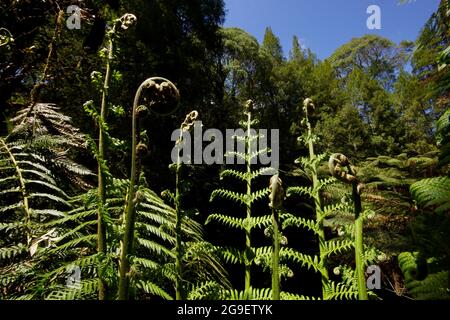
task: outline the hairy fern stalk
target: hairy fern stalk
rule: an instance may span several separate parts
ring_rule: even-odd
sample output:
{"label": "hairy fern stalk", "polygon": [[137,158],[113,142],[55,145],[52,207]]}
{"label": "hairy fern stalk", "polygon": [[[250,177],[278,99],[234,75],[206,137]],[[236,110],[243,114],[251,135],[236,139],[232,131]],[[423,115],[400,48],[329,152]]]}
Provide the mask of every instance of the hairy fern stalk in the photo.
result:
{"label": "hairy fern stalk", "polygon": [[303,109],[305,113],[305,117],[303,121],[307,128],[307,132],[301,139],[307,146],[309,153],[309,157],[305,158],[300,158],[296,162],[302,164],[306,175],[312,182],[312,187],[291,187],[287,189],[287,195],[291,196],[294,194],[305,195],[311,198],[314,202],[315,220],[307,219],[290,214],[283,215],[283,228],[292,227],[302,227],[307,229],[314,233],[318,240],[319,248],[319,255],[312,256],[301,253],[289,248],[281,252],[282,258],[296,262],[303,266],[313,269],[321,275],[322,291],[322,299],[328,299],[351,298],[357,296],[357,291],[352,287],[348,286],[343,283],[336,283],[330,279],[328,271],[329,266],[327,262],[330,256],[346,251],[354,247],[353,242],[347,239],[341,240],[337,239],[325,240],[324,221],[336,212],[345,208],[345,204],[339,204],[326,206],[322,206],[321,191],[325,186],[332,184],[335,180],[335,178],[319,179],[317,171],[320,164],[325,158],[326,154],[316,155],[314,149],[314,143],[317,138],[313,133],[309,118],[309,114],[315,107],[310,99],[305,99]]}
{"label": "hairy fern stalk", "polygon": [[[108,170],[106,163],[105,155],[107,150],[106,138],[107,134],[106,120],[108,101],[109,88],[111,75],[111,66],[114,54],[114,41],[117,34],[117,27],[120,23],[122,29],[126,29],[135,22],[136,18],[133,14],[126,14],[119,19],[114,20],[112,23],[112,28],[107,33],[107,41],[106,68],[102,90],[102,95],[100,113],[98,121],[99,130],[98,137],[98,149],[97,153],[98,169],[98,196],[97,249],[99,253],[105,254],[107,250],[106,243],[105,208],[106,192],[106,173]],[[100,274],[99,283],[99,299],[104,300],[107,294],[105,284]]]}
{"label": "hairy fern stalk", "polygon": [[273,234],[272,273],[272,300],[280,300],[280,266],[279,259],[281,239],[280,226],[279,211],[281,207],[284,196],[284,191],[282,187],[282,182],[278,175],[274,175],[270,180],[270,192],[269,200],[270,198],[269,206],[272,212],[272,230]]}
{"label": "hairy fern stalk", "polygon": [[354,208],[354,235],[355,257],[355,262],[356,266],[355,269],[358,291],[359,300],[367,300],[368,298],[365,277],[365,272],[363,240],[363,219],[361,199],[360,194],[364,184],[361,184],[356,177],[356,170],[350,163],[346,156],[342,154],[334,154],[330,157],[329,164],[329,169],[332,176],[352,186],[352,197]]}
{"label": "hairy fern stalk", "polygon": [[260,251],[252,246],[251,235],[252,230],[256,228],[263,228],[268,227],[271,222],[271,215],[257,216],[252,216],[252,205],[257,201],[267,196],[270,192],[269,188],[265,188],[257,191],[252,190],[252,182],[266,172],[274,170],[270,168],[262,168],[258,170],[252,170],[252,159],[262,153],[268,152],[268,149],[252,152],[251,145],[260,137],[256,134],[252,133],[252,126],[258,122],[252,119],[252,113],[253,103],[250,99],[245,106],[246,121],[241,122],[243,126],[247,131],[244,137],[236,136],[237,140],[245,145],[245,153],[234,152],[229,152],[228,156],[233,156],[245,160],[245,172],[232,169],[226,169],[221,173],[221,177],[231,177],[240,181],[245,184],[246,192],[242,193],[224,189],[218,189],[213,191],[211,195],[211,201],[217,198],[221,198],[230,200],[245,207],[245,217],[241,218],[220,214],[210,214],[206,222],[207,223],[214,221],[231,228],[244,231],[245,235],[245,248],[243,251],[233,248],[219,248],[219,252],[227,262],[235,264],[240,264],[244,266],[244,289],[242,293],[235,292],[230,294],[235,298],[249,299],[254,298],[255,293],[251,286],[251,269],[256,260],[260,259],[259,255]]}

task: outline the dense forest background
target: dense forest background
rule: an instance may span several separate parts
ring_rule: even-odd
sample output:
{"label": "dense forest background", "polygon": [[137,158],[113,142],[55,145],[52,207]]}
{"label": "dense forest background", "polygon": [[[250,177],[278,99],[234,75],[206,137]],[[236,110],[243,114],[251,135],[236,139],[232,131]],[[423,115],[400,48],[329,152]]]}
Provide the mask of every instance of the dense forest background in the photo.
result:
{"label": "dense forest background", "polygon": [[[149,208],[171,206],[176,209],[165,214],[174,214],[182,207],[188,220],[186,231],[173,220],[161,221],[152,216],[158,231],[150,228],[148,238],[138,242],[146,248],[134,248],[142,258],[136,262],[143,268],[132,269],[132,296],[137,299],[176,298],[228,298],[222,288],[244,289],[244,268],[217,248],[244,248],[244,232],[238,228],[231,230],[207,220],[211,214],[242,212],[242,208],[225,200],[209,201],[213,190],[224,188],[244,192],[244,186],[220,174],[227,166],[187,165],[180,172],[171,165],[172,133],[194,109],[206,128],[237,128],[244,115],[244,104],[250,98],[253,102],[252,116],[260,121],[256,127],[280,130],[280,176],[285,187],[307,186],[312,182],[295,160],[301,156],[308,156],[308,147],[296,139],[305,133],[303,100],[311,97],[315,107],[308,120],[315,132],[314,147],[317,154],[344,153],[357,168],[358,178],[365,185],[362,197],[363,208],[372,212],[364,225],[364,245],[376,248],[374,255],[382,273],[382,289],[373,291],[380,298],[449,299],[450,233],[448,164],[450,84],[449,58],[450,23],[448,2],[444,0],[423,27],[415,42],[395,43],[374,33],[352,39],[324,60],[319,60],[310,49],[304,49],[297,36],[292,38],[292,51],[285,53],[276,36],[268,26],[262,44],[244,30],[222,27],[225,17],[224,3],[220,0],[37,1],[25,0],[0,2],[0,24],[2,39],[13,39],[0,47],[0,134],[3,144],[0,162],[0,295],[1,299],[22,298],[94,298],[104,289],[103,298],[115,298],[116,288],[122,285],[118,270],[123,208],[130,171],[132,140],[133,99],[138,86],[151,75],[167,78],[178,87],[180,99],[178,109],[166,116],[152,111],[138,124],[146,150],[140,153],[138,184],[145,187]],[[322,295],[320,273],[314,268],[303,268],[295,259],[282,268],[282,289],[293,294],[287,298]],[[80,213],[96,211],[99,167],[106,177],[105,224],[107,249],[99,251],[96,223]],[[319,241],[309,230],[287,229],[283,233],[292,249],[314,255],[319,249]],[[34,170],[50,176],[45,185],[35,185],[36,192],[8,185],[19,172],[25,173]],[[82,280],[100,278],[100,282],[83,283],[83,291],[64,289],[66,267],[74,261],[82,267]],[[314,202],[304,197],[286,197],[284,204],[285,211],[307,218],[314,217]],[[340,251],[324,265],[336,282],[341,274],[334,266],[344,264],[354,267],[352,251]],[[271,285],[270,268],[263,268],[260,263],[251,263],[252,287],[268,289]],[[66,8],[73,3],[81,7],[81,30],[66,28]],[[325,239],[333,239],[339,235],[341,222],[348,216],[337,214],[325,222]],[[323,189],[322,198],[339,201],[352,187],[337,183]],[[135,25],[110,36],[112,25],[125,13],[133,13],[137,18]],[[99,121],[107,62],[111,71],[106,102],[108,113]],[[256,226],[250,233],[254,247],[268,246],[272,242]],[[63,198],[31,196],[52,185],[63,191]],[[163,228],[181,228],[188,239],[202,227],[202,241],[177,239],[178,235]],[[8,176],[13,152],[34,155],[34,160],[14,161],[15,172]],[[270,213],[267,196],[252,207],[256,216]],[[13,197],[21,193],[36,209],[24,216],[24,200],[14,207]],[[98,130],[107,132],[105,153],[99,156]],[[415,193],[411,186],[426,180],[431,183],[422,187],[433,194]],[[269,177],[255,178],[255,189],[268,187]],[[178,255],[184,263],[183,277],[175,274],[180,266],[172,260]],[[327,164],[317,167],[318,177],[329,176]],[[108,40],[114,39],[113,55],[108,59]],[[187,284],[180,293],[180,279]],[[88,260],[97,252],[105,255]],[[20,165],[29,166],[37,166],[19,170]],[[266,297],[260,291],[255,297]]]}

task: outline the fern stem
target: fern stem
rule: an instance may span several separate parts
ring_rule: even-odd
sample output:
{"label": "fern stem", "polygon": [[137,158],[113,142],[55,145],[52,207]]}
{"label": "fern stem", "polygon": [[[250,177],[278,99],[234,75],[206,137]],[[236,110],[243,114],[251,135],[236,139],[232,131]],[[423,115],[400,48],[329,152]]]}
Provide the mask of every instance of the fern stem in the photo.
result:
{"label": "fern stem", "polygon": [[[56,19],[54,31],[51,42],[48,47],[49,49],[43,71],[39,79],[32,88],[30,96],[31,106],[27,113],[27,115],[24,119],[28,118],[33,111],[38,99],[41,90],[45,84],[50,66],[55,46],[62,28],[61,27],[64,21],[64,10],[59,10],[56,16]],[[35,133],[35,121],[33,124],[33,133]]]}
{"label": "fern stem", "polygon": [[30,245],[32,240],[30,223],[31,221],[31,211],[30,213],[28,194],[26,188],[26,183],[18,164],[13,154],[4,140],[0,137],[0,142],[7,152],[12,162],[18,177],[20,186],[20,190],[22,195],[23,201],[23,207],[25,214],[25,226],[27,242],[27,245]]}
{"label": "fern stem", "polygon": [[[105,155],[107,147],[105,140],[104,123],[106,123],[107,107],[107,102],[109,87],[109,83],[111,75],[111,62],[113,58],[113,41],[110,37],[108,44],[108,53],[106,67],[106,72],[103,87],[100,116],[99,131],[98,163],[98,197],[99,201],[97,223],[97,252],[105,255],[107,250],[106,243],[106,234],[104,218],[104,211],[106,195],[105,168]],[[104,300],[106,295],[106,291],[105,289],[106,285],[99,271],[99,300]]]}
{"label": "fern stem", "polygon": [[328,271],[326,267],[326,257],[325,253],[326,249],[326,242],[323,223],[323,217],[319,186],[319,180],[317,174],[317,165],[313,163],[316,157],[314,150],[312,129],[308,114],[308,105],[305,108],[305,118],[307,126],[308,133],[307,134],[307,138],[309,153],[309,158],[311,165],[311,172],[313,183],[315,211],[316,215],[316,220],[318,224],[318,228],[317,232],[319,244],[319,266],[321,274],[322,290],[322,295],[323,299],[327,299],[327,289],[329,280],[329,276]]}
{"label": "fern stem", "polygon": [[127,204],[125,214],[125,229],[120,258],[120,266],[118,300],[124,300],[128,299],[129,283],[129,262],[128,255],[132,253],[134,234],[135,210],[134,210],[136,186],[136,160],[137,134],[136,130],[137,112],[136,112],[138,105],[140,96],[145,85],[146,85],[146,80],[139,86],[134,99],[132,115],[132,139],[131,162],[131,168],[129,190],[127,196]]}
{"label": "fern stem", "polygon": [[280,300],[280,285],[279,264],[280,239],[279,228],[279,217],[278,210],[272,207],[272,215],[273,237],[273,243],[272,266],[272,300]]}
{"label": "fern stem", "polygon": [[360,195],[358,189],[357,182],[352,183],[352,193],[355,209],[355,254],[356,272],[358,288],[358,294],[359,300],[368,300],[367,290],[364,270],[363,247],[363,217],[361,214],[362,208]]}
{"label": "fern stem", "polygon": [[138,108],[139,102],[143,89],[148,88],[156,84],[156,81],[161,81],[167,83],[175,95],[179,98],[179,92],[175,85],[167,79],[158,77],[153,77],[145,80],[138,88],[134,98],[132,114],[132,138],[131,165],[129,187],[127,197],[127,202],[125,212],[125,227],[123,239],[121,246],[120,261],[119,277],[118,300],[127,300],[129,295],[130,269],[130,264],[129,257],[133,252],[134,239],[135,221],[135,206],[137,201],[136,196],[136,191],[138,187],[136,183],[138,173],[137,156],[137,150],[138,146],[137,135]]}
{"label": "fern stem", "polygon": [[[247,220],[250,221],[251,217],[251,203],[250,201],[252,193],[251,184],[252,179],[251,176],[251,161],[250,157],[251,153],[251,119],[252,121],[251,112],[250,108],[247,112],[247,126],[246,157],[246,181],[247,189],[246,194],[247,198],[246,203],[246,208]],[[245,264],[245,283],[244,290],[246,298],[250,292],[251,282],[251,268],[252,262],[249,258],[249,254],[252,250],[251,243],[251,226],[247,226],[245,230],[246,245]]]}
{"label": "fern stem", "polygon": [[[176,248],[176,277],[175,281],[176,295],[176,300],[183,300],[183,295],[182,278],[183,274],[182,257],[182,241],[181,237],[182,217],[182,213],[180,207],[180,177],[181,161],[180,154],[181,150],[179,150],[177,155],[176,174],[176,182],[175,199],[176,221]],[[179,141],[181,142],[183,138],[183,132],[181,129]]]}

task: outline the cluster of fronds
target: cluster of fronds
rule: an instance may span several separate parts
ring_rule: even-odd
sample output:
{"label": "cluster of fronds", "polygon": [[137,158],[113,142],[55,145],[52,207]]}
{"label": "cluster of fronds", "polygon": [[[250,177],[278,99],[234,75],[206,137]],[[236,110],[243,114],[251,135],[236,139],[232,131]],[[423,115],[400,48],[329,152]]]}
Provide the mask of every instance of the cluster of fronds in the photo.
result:
{"label": "cluster of fronds", "polygon": [[[448,253],[450,249],[448,238],[450,234],[450,219],[448,215],[450,207],[450,180],[448,176],[420,180],[410,186],[411,194],[418,207],[423,214],[417,217],[411,227],[413,244],[417,252],[404,252],[398,256],[399,265],[404,275],[406,288],[409,294],[418,299],[450,299],[450,258]],[[437,130],[438,142],[441,149],[440,160],[440,166],[446,166],[449,162],[448,152],[449,148],[450,125],[449,123],[450,111],[446,111],[437,123]]]}
{"label": "cluster of fronds", "polygon": [[9,139],[25,145],[32,145],[34,152],[40,155],[47,164],[48,168],[54,172],[56,177],[64,177],[64,182],[77,187],[88,188],[89,185],[86,179],[92,172],[73,160],[75,150],[81,151],[86,148],[86,136],[71,124],[71,118],[63,114],[57,106],[51,103],[36,103],[20,110],[15,117],[10,120],[13,126]]}
{"label": "cluster of fronds", "polygon": [[52,173],[45,165],[45,161],[26,146],[22,144],[9,143],[0,138],[0,201],[2,205],[0,209],[1,216],[0,221],[0,268],[2,269],[0,279],[5,293],[14,292],[20,296],[31,294],[28,289],[33,286],[37,270],[41,271],[47,267],[45,260],[49,261],[51,257],[39,255],[42,247],[52,246],[58,234],[57,230],[48,228],[47,224],[59,216],[63,216],[63,211],[70,207],[66,193],[58,187]]}
{"label": "cluster of fronds", "polygon": [[[0,202],[1,206],[0,231],[0,254],[2,273],[1,280],[5,296],[20,298],[42,298],[42,274],[54,267],[58,257],[51,257],[44,252],[53,247],[61,235],[59,229],[50,224],[57,219],[65,216],[64,212],[72,207],[69,197],[63,189],[63,185],[74,189],[85,184],[83,177],[89,175],[90,171],[72,160],[69,153],[71,147],[83,147],[82,142],[83,136],[71,124],[70,118],[63,116],[53,104],[38,104],[22,109],[12,121],[14,127],[8,138],[0,138]],[[61,184],[60,176],[69,177]]]}
{"label": "cluster of fronds", "polygon": [[[73,199],[77,208],[59,220],[52,222],[52,226],[59,227],[62,231],[55,248],[49,253],[62,255],[66,258],[60,267],[45,275],[45,277],[54,279],[53,284],[47,288],[47,299],[93,299],[98,293],[98,278],[99,272],[105,281],[111,298],[115,298],[118,280],[117,271],[121,236],[123,227],[123,214],[128,184],[127,180],[113,179],[107,194],[105,211],[107,214],[105,218],[108,232],[108,251],[105,256],[96,252],[96,235],[98,195],[95,188]],[[173,299],[173,285],[176,276],[174,260],[175,226],[175,210],[145,185],[145,180],[141,178],[136,207],[137,219],[136,223],[135,252],[130,258],[131,264],[131,290],[133,297],[159,296],[164,299]],[[212,246],[202,240],[201,226],[190,218],[185,217],[182,230],[183,237],[188,240],[184,257],[186,265],[185,270],[192,282],[187,286],[194,291],[202,282],[217,280],[221,288],[227,285],[226,280],[220,281],[224,274],[223,269],[214,257]],[[79,267],[81,271],[81,280],[79,285],[73,288],[67,286],[67,270],[73,266]]]}
{"label": "cluster of fronds", "polygon": [[[308,255],[291,249],[281,250],[280,258],[292,261],[304,267],[314,270],[321,275],[322,289],[322,299],[349,299],[358,298],[358,286],[356,272],[348,266],[340,265],[335,268],[337,275],[341,274],[340,270],[346,270],[340,283],[336,283],[329,275],[329,269],[334,257],[348,254],[350,250],[355,248],[355,217],[349,213],[353,211],[351,204],[351,197],[343,191],[341,201],[337,203],[330,201],[326,202],[325,195],[328,191],[328,199],[333,199],[335,196],[331,187],[336,185],[336,179],[332,177],[319,178],[320,164],[325,160],[327,154],[315,155],[314,150],[314,143],[317,139],[313,132],[307,115],[314,106],[309,98],[304,101],[304,111],[306,115],[302,123],[307,125],[307,131],[300,139],[309,149],[309,156],[300,158],[295,161],[302,166],[303,176],[312,182],[312,186],[303,186],[291,187],[287,189],[288,197],[295,194],[307,197],[314,201],[314,207],[315,219],[310,219],[289,213],[282,215],[282,221],[283,228],[294,227],[306,229],[314,234],[318,241],[319,253],[315,255]],[[366,266],[376,260],[376,250],[369,250],[363,250],[362,264]],[[337,232],[337,236],[326,240],[325,233],[325,227],[334,227]],[[370,211],[363,211],[361,219],[368,215]],[[338,185],[340,190],[345,189],[342,185]]]}

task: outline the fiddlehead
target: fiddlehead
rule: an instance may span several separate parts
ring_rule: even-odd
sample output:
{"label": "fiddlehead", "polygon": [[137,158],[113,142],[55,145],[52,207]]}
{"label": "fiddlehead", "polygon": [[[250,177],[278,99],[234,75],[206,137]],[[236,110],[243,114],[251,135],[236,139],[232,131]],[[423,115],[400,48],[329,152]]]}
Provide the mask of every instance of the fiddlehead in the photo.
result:
{"label": "fiddlehead", "polygon": [[[182,300],[183,298],[183,268],[182,261],[184,252],[183,251],[182,237],[181,239],[182,232],[182,228],[183,214],[181,210],[181,196],[180,187],[181,179],[180,174],[181,165],[180,150],[178,150],[176,168],[176,181],[175,200],[176,222],[175,230],[176,234],[176,245],[175,249],[176,253],[176,260],[175,264],[176,270],[175,286],[176,292],[176,300]],[[188,114],[183,122],[180,127],[180,138],[176,141],[176,145],[180,145],[183,141],[183,133],[189,131],[194,125],[198,117],[198,112],[194,110]]]}
{"label": "fiddlehead", "polygon": [[273,240],[272,267],[272,300],[280,300],[280,275],[279,268],[280,238],[280,232],[279,209],[281,208],[284,197],[284,191],[282,186],[282,182],[278,175],[271,176],[269,188],[271,192],[269,196],[270,201],[269,206],[272,210],[272,218]]}
{"label": "fiddlehead", "polygon": [[125,228],[123,240],[121,247],[120,262],[120,271],[119,284],[118,299],[123,300],[128,299],[129,277],[130,265],[129,256],[132,252],[134,239],[135,210],[136,184],[137,176],[139,175],[137,161],[137,153],[138,139],[137,124],[140,112],[144,109],[139,107],[139,103],[145,90],[150,92],[153,97],[149,103],[149,107],[153,108],[160,103],[166,103],[166,99],[171,102],[178,104],[180,96],[178,90],[174,84],[165,78],[157,77],[153,77],[145,80],[139,87],[135,95],[132,114],[132,139],[131,162],[131,170],[128,195],[127,196],[127,203],[125,213]]}
{"label": "fiddlehead", "polygon": [[355,220],[355,250],[356,272],[358,287],[358,295],[360,300],[368,300],[364,271],[364,261],[363,257],[364,253],[363,246],[363,217],[361,213],[362,209],[360,193],[363,187],[363,183],[359,182],[356,176],[356,169],[351,164],[348,158],[342,154],[336,153],[331,156],[329,160],[329,169],[332,176],[345,183],[352,185],[352,194],[354,206]]}
{"label": "fiddlehead", "polygon": [[[105,156],[107,149],[106,134],[107,136],[106,125],[107,121],[106,117],[108,110],[108,100],[110,80],[112,72],[112,63],[114,54],[114,40],[117,34],[117,27],[120,23],[122,29],[126,30],[136,21],[136,17],[132,14],[127,13],[120,18],[113,21],[112,23],[112,27],[107,34],[107,43],[106,68],[102,90],[102,94],[99,123],[98,154],[97,156],[98,160],[98,216],[97,235],[97,251],[100,253],[106,253],[106,237],[105,214],[104,210],[106,195],[106,175],[107,169]],[[102,300],[105,298],[105,285],[100,278],[99,289],[99,299]],[[137,148],[134,144],[133,149]]]}
{"label": "fiddlehead", "polygon": [[14,41],[13,37],[11,33],[8,29],[4,28],[0,28],[0,47],[8,45],[10,43],[14,42]]}

